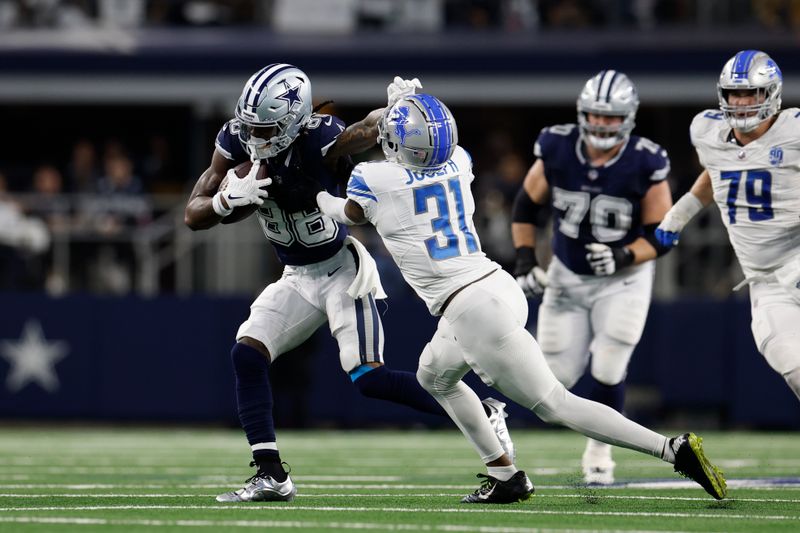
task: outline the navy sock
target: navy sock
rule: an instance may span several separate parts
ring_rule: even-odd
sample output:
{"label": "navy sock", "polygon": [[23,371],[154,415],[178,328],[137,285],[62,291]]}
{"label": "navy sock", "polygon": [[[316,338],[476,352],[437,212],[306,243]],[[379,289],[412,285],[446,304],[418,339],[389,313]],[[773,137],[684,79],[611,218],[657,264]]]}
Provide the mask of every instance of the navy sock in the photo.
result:
{"label": "navy sock", "polygon": [[593,384],[589,399],[608,406],[621,413],[624,407],[625,387],[624,381],[614,385],[606,385],[593,378]]}
{"label": "navy sock", "polygon": [[277,450],[255,450],[253,454],[254,461],[258,467],[258,474],[267,475],[280,482],[285,481],[288,476],[281,463],[281,459]]}
{"label": "navy sock", "polygon": [[354,384],[364,396],[390,401],[408,406],[422,412],[443,416],[448,416],[444,410],[429,393],[422,388],[414,373],[403,371],[391,370],[385,366],[381,366],[370,369],[364,373],[359,372],[365,368],[363,364],[355,372],[360,374],[354,379]]}
{"label": "navy sock", "polygon": [[251,445],[276,441],[272,411],[273,402],[268,372],[268,363],[264,355],[256,349],[238,342],[232,349],[231,354],[236,380],[236,394],[239,418],[248,440]]}

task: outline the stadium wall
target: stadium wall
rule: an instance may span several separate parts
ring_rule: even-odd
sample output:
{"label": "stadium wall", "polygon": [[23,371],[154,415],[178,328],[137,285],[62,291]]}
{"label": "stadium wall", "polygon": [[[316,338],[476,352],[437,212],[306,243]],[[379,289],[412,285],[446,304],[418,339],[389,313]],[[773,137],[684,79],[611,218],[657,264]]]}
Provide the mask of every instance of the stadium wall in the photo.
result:
{"label": "stadium wall", "polygon": [[[0,323],[0,418],[13,421],[22,419],[225,423],[236,426],[232,371],[228,354],[239,323],[247,317],[248,298],[162,297],[149,299],[72,296],[55,299],[33,294],[3,294],[4,316]],[[628,413],[642,422],[672,425],[697,424],[726,427],[800,428],[800,413],[793,395],[755,350],[749,326],[750,313],[747,301],[683,301],[653,304],[642,342],[638,346],[630,368]],[[363,400],[339,366],[338,349],[324,328],[307,344],[275,361],[271,371],[276,402],[276,415],[279,427],[446,426],[448,422],[378,400]],[[387,337],[386,358],[393,367],[413,371],[418,355],[436,327],[420,300],[393,297],[383,315]],[[512,425],[539,425],[532,414],[514,407]],[[499,396],[472,377],[468,380],[483,396]]]}

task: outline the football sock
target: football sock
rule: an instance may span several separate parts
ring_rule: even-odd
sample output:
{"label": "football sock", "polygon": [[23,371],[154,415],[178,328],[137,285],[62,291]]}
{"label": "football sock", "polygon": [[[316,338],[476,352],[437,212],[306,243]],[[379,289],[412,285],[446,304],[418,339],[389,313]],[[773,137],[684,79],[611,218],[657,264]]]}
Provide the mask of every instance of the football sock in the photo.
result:
{"label": "football sock", "polygon": [[[419,383],[414,373],[389,369],[384,365],[374,368],[363,364],[350,374],[354,383],[362,395],[372,398],[382,399],[409,406],[419,411],[442,416],[447,416],[446,412],[436,401]],[[371,369],[364,372],[365,367]]]}
{"label": "football sock", "polygon": [[251,445],[263,445],[263,443],[275,443],[276,439],[272,414],[273,402],[268,372],[268,364],[263,354],[256,349],[238,342],[232,349],[231,354],[236,380],[236,396],[240,423],[247,436],[248,441]]}
{"label": "football sock", "polygon": [[258,467],[258,473],[269,476],[279,482],[287,480],[288,474],[283,468],[279,454],[277,450],[259,450],[253,452],[254,461]]}
{"label": "football sock", "polygon": [[508,466],[487,466],[487,471],[488,475],[500,481],[508,481],[518,470],[513,464]]}
{"label": "football sock", "polygon": [[624,381],[614,385],[607,385],[592,378],[593,384],[589,399],[602,404],[606,405],[619,412],[623,412],[624,404],[625,386]]}

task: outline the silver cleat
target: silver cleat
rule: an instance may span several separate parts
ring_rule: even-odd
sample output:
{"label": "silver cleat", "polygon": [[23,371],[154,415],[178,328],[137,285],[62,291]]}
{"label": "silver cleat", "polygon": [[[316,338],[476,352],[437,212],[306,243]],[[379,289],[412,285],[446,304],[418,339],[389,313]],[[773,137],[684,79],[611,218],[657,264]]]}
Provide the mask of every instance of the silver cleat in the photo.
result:
{"label": "silver cleat", "polygon": [[245,486],[238,490],[221,494],[216,497],[216,501],[225,503],[232,502],[269,501],[284,501],[288,502],[293,500],[296,494],[296,488],[291,478],[287,476],[286,481],[280,482],[268,476],[261,477],[257,474],[247,480]]}
{"label": "silver cleat", "polygon": [[511,439],[505,420],[508,416],[505,410],[506,404],[493,398],[487,398],[481,401],[490,410],[489,420],[502,447],[513,463],[515,461],[515,446]]}

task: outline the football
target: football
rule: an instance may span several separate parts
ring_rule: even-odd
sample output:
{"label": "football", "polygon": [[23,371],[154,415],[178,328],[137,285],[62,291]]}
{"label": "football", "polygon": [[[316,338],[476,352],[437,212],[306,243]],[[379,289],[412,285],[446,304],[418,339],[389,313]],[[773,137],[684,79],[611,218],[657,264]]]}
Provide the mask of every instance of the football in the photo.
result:
{"label": "football", "polygon": [[[235,207],[232,213],[221,220],[222,224],[228,224],[240,221],[246,218],[256,211],[258,205],[252,204],[253,205]],[[236,176],[240,179],[248,175],[253,164],[250,160],[238,165],[233,169]],[[256,179],[262,179],[266,177],[267,173],[267,166],[263,163],[259,168]],[[218,191],[224,191],[228,184],[228,176],[226,175],[218,187]]]}

